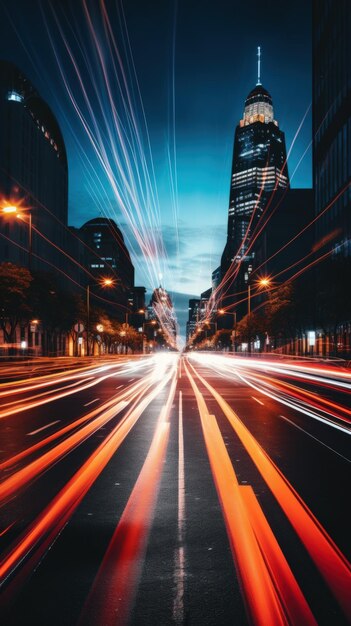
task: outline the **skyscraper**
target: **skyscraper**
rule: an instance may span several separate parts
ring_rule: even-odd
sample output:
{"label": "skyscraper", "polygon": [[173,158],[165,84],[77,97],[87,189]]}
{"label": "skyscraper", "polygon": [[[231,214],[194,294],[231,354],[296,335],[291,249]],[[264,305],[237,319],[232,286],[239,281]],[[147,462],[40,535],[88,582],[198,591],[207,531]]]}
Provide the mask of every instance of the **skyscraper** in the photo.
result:
{"label": "skyscraper", "polygon": [[[57,121],[51,110],[22,71],[10,62],[0,60],[0,200],[2,205],[14,204],[19,206],[23,219],[19,220],[5,214],[1,219],[2,232],[4,236],[0,238],[0,261],[9,261],[22,265],[29,264],[29,259],[33,269],[51,271],[65,264],[65,259],[55,246],[65,248],[68,204],[68,169],[64,140]],[[31,215],[31,223],[29,223],[29,210]],[[29,256],[29,247],[33,252]]]}
{"label": "skyscraper", "polygon": [[313,154],[315,201],[315,210],[316,216],[323,213],[316,223],[316,241],[326,240],[335,251],[351,257],[351,96],[351,4],[349,0],[339,0],[337,6],[328,0],[314,0],[313,7]]}
{"label": "skyscraper", "polygon": [[316,260],[322,260],[315,274],[318,304],[317,309],[317,322],[325,337],[323,344],[323,353],[328,353],[349,358],[351,343],[351,301],[349,285],[351,278],[351,63],[351,4],[349,0],[340,0],[336,3],[326,0],[314,0],[313,5],[313,176],[315,195],[315,216]]}
{"label": "skyscraper", "polygon": [[237,291],[244,279],[244,275],[249,273],[255,253],[250,247],[253,234],[268,202],[274,192],[286,189],[289,185],[289,180],[286,159],[285,137],[274,117],[272,97],[260,82],[260,48],[258,48],[258,77],[257,84],[248,95],[246,99],[243,117],[236,128],[235,134],[231,178],[229,206],[227,240],[221,260],[221,275],[222,279],[232,264],[240,263],[241,267],[237,279],[231,287],[230,292]]}

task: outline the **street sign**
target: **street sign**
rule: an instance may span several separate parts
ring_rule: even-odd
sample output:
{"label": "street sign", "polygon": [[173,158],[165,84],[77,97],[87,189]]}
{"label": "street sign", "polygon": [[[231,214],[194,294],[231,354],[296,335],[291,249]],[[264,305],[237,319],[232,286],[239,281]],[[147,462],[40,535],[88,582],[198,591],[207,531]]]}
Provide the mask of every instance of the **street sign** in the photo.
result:
{"label": "street sign", "polygon": [[84,331],[84,325],[80,322],[79,322],[75,324],[74,327],[75,332],[80,333]]}

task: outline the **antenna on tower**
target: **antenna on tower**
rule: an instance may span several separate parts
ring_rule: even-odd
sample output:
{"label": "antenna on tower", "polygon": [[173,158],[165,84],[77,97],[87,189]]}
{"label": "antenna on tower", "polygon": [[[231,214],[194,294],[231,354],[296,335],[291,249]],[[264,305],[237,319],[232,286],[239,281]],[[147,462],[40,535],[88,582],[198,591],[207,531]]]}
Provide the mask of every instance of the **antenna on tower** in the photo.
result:
{"label": "antenna on tower", "polygon": [[257,49],[258,68],[258,76],[257,85],[261,85],[260,75],[261,73],[261,48],[259,45]]}

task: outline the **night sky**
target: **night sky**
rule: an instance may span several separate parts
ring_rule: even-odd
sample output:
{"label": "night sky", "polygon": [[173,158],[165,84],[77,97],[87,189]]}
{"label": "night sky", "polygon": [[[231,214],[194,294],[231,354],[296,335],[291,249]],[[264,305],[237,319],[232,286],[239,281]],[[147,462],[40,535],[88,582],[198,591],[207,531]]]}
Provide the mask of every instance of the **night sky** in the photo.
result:
{"label": "night sky", "polygon": [[[101,213],[114,218],[121,227],[131,251],[136,270],[136,282],[152,290],[159,279],[175,299],[179,321],[183,327],[189,297],[198,295],[210,286],[211,272],[218,266],[226,238],[227,215],[234,130],[243,112],[245,98],[256,83],[256,49],[259,44],[262,50],[262,84],[272,94],[275,117],[286,134],[287,151],[311,102],[311,19],[309,3],[299,0],[292,3],[273,1],[244,3],[233,0],[126,0],[122,6],[120,2],[105,2],[117,49],[110,51],[102,25],[98,0],[86,3],[108,76],[114,76],[114,62],[119,54],[124,72],[151,182],[158,207],[152,220],[145,218],[153,199],[147,203],[137,184],[135,193],[146,227],[158,232],[150,270],[135,238],[131,224],[135,207],[132,202],[122,210],[118,200],[67,93],[64,77],[86,120],[101,124],[101,143],[108,146],[106,159],[115,172],[112,154],[119,137],[113,128],[113,111],[101,73],[101,60],[95,47],[81,0],[62,0],[51,3],[44,0],[0,0],[0,56],[17,64],[27,75],[51,107],[60,124],[67,148],[69,167],[69,224],[78,226]],[[288,163],[290,178],[311,140],[311,115],[309,111],[292,150]],[[135,146],[128,132],[130,118],[122,109],[122,92],[113,78],[113,101],[125,135],[126,148],[132,153]],[[292,187],[311,187],[311,151],[309,147],[292,179]],[[65,39],[79,68],[80,84],[64,44]],[[133,162],[134,182],[142,158],[140,153]],[[82,86],[86,90],[91,110],[82,96]],[[112,140],[107,136],[112,127]],[[122,179],[118,170],[115,179]],[[151,152],[148,148],[147,127]]]}

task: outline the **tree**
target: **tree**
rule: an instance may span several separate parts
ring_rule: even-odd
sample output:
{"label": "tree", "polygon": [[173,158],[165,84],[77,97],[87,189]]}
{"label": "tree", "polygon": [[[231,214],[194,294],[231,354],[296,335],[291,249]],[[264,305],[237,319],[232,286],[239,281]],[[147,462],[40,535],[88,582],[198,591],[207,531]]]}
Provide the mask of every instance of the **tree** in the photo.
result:
{"label": "tree", "polygon": [[8,262],[0,263],[0,326],[4,334],[4,339],[6,343],[16,343],[16,327],[21,322],[27,322],[30,318],[31,314],[31,310],[29,302],[29,293],[32,277],[28,269],[13,264]]}
{"label": "tree", "polygon": [[264,331],[264,325],[262,317],[253,311],[252,313],[245,315],[239,322],[236,329],[237,333],[237,338],[243,342],[247,343],[249,352],[251,351],[251,344],[254,339],[258,336],[262,335]]}
{"label": "tree", "polygon": [[281,342],[286,343],[287,338],[294,337],[296,324],[296,303],[294,300],[294,291],[291,284],[285,284],[271,291],[268,302],[265,307],[265,329],[271,337],[275,338],[276,342]]}
{"label": "tree", "polygon": [[31,309],[33,316],[39,319],[44,330],[43,343],[43,350],[44,354],[55,354],[57,350],[56,342],[56,338],[63,333],[65,334],[72,330],[73,324],[79,320],[83,305],[82,301],[80,297],[63,289],[57,284],[57,280],[55,276],[51,274],[42,272],[36,272],[30,288],[29,297]]}

